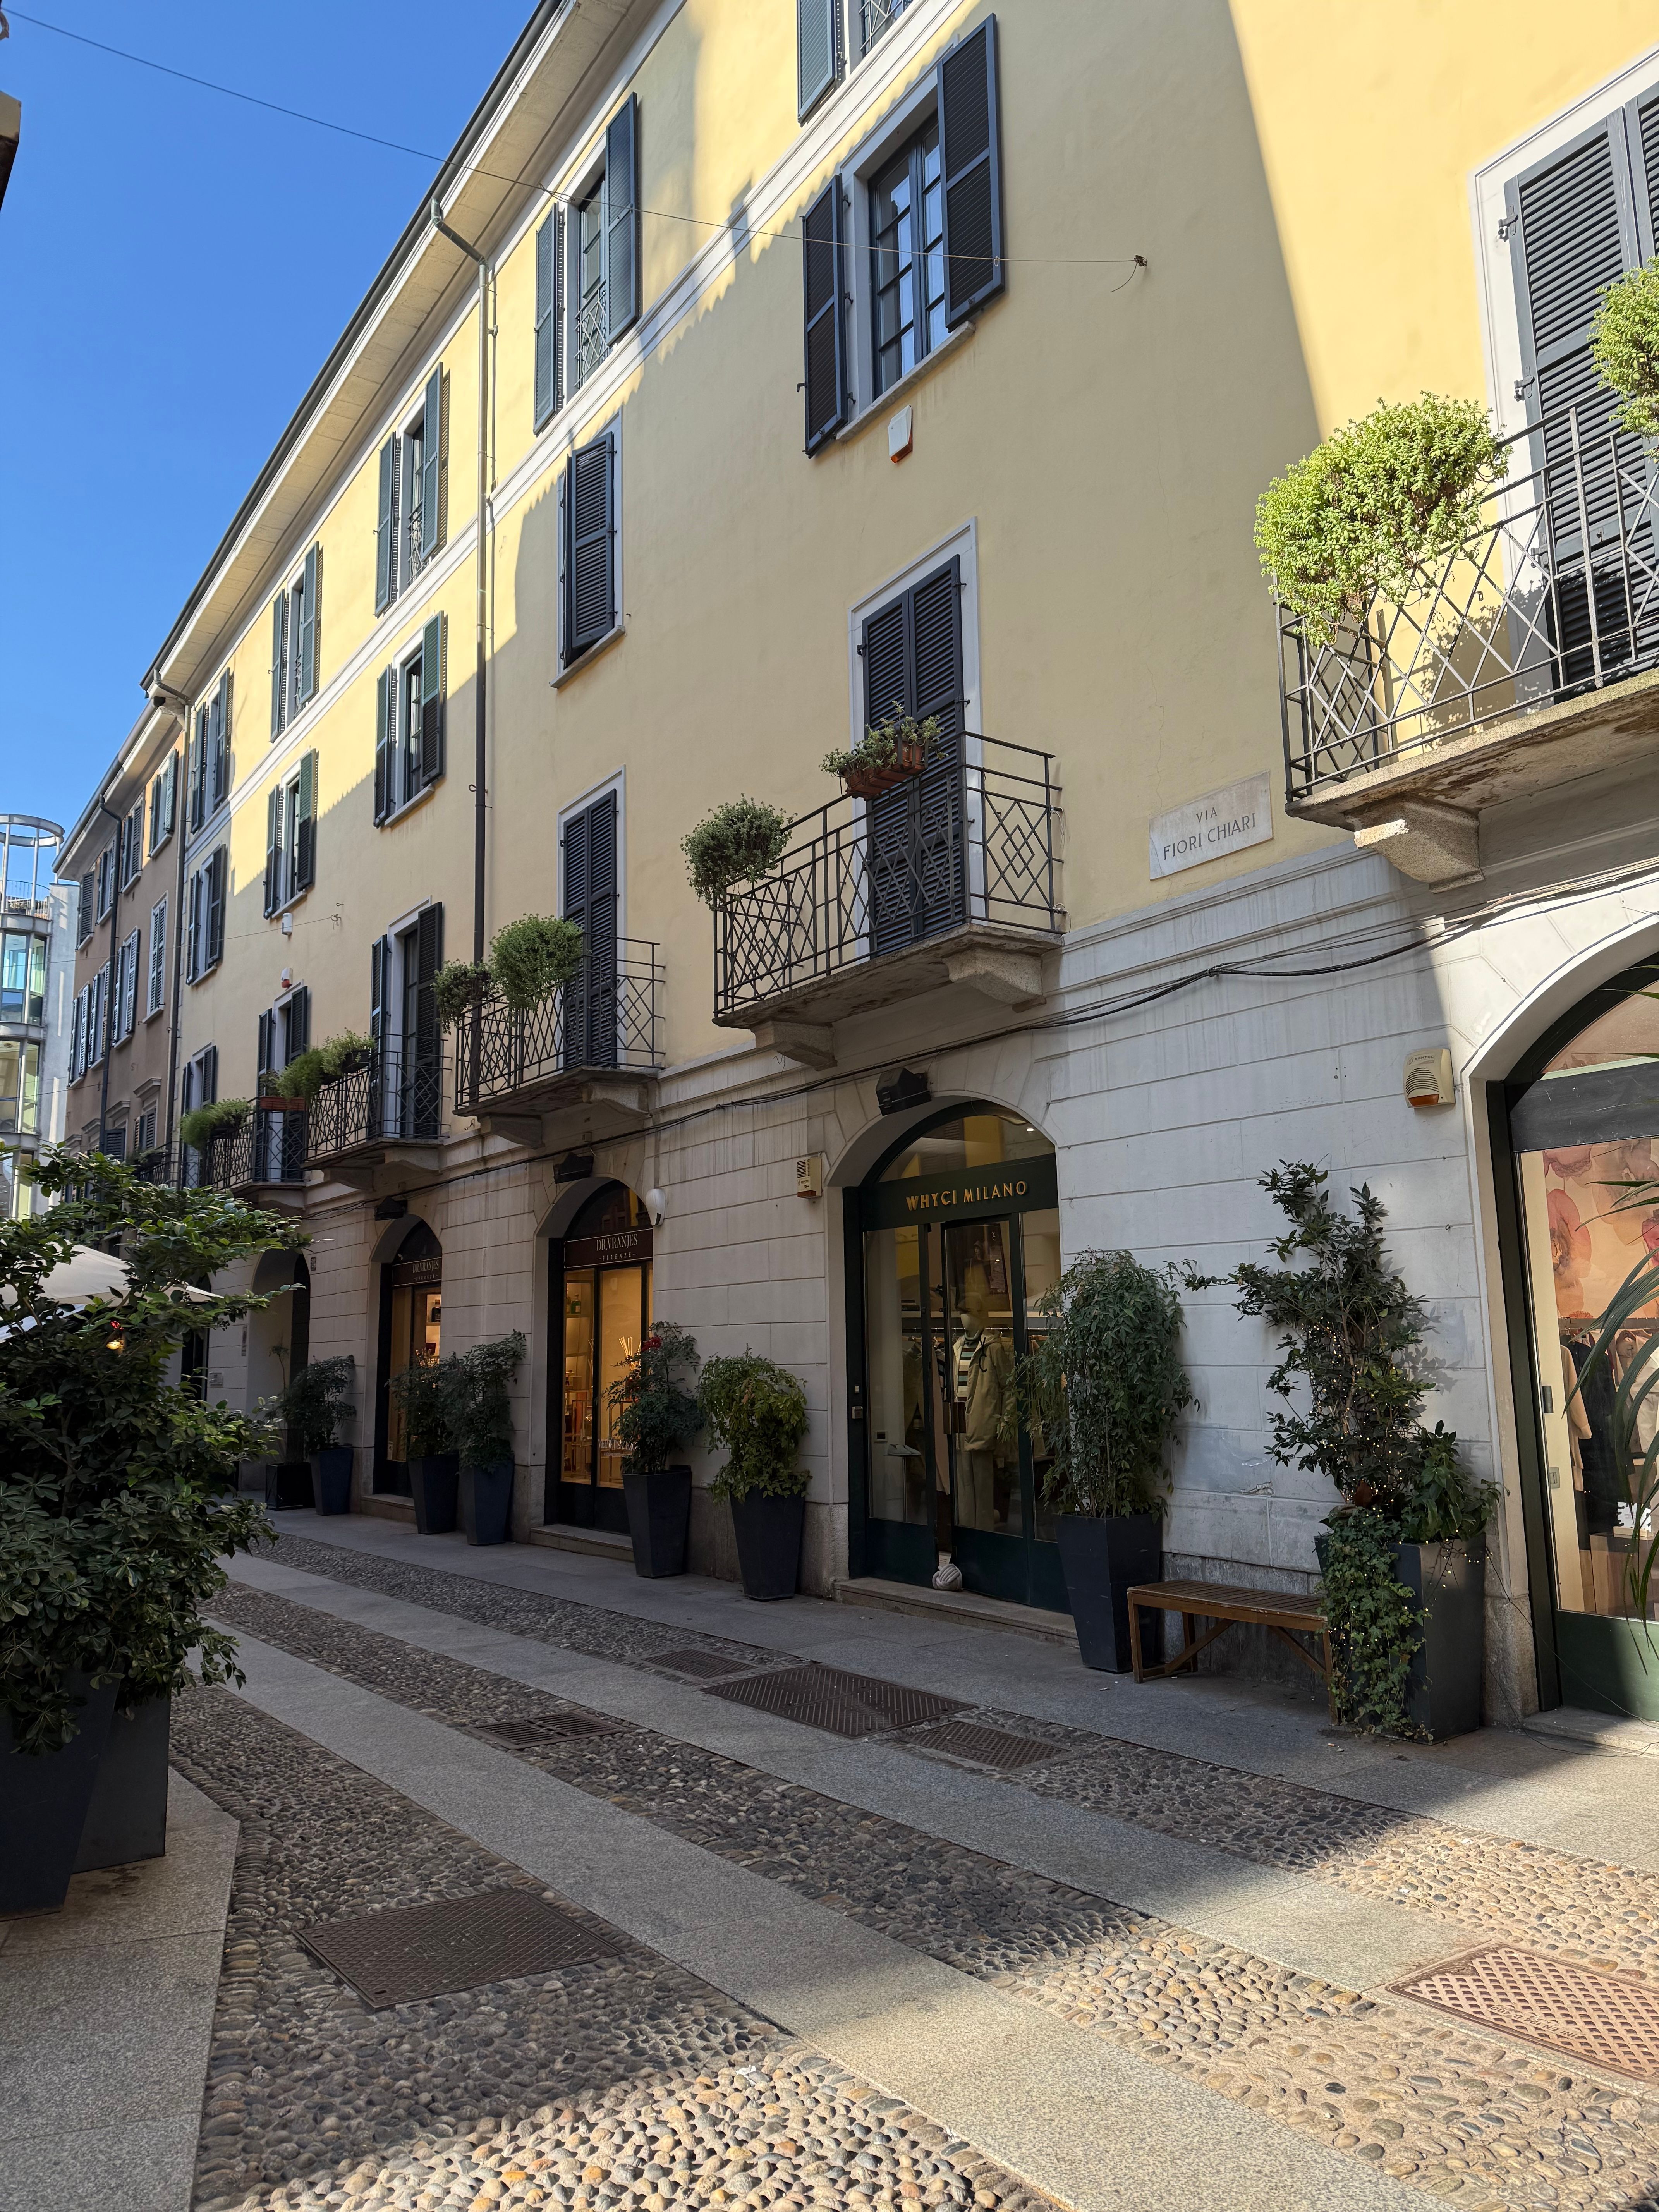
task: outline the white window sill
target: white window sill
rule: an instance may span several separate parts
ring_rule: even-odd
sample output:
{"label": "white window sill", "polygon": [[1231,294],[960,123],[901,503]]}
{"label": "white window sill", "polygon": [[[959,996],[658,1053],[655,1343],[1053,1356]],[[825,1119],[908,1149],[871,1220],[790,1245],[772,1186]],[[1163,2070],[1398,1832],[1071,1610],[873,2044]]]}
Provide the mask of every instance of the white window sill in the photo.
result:
{"label": "white window sill", "polygon": [[162,1014],[165,1006],[158,1006],[148,1010],[143,1018],[146,1024],[155,1020]]}
{"label": "white window sill", "polygon": [[975,313],[948,334],[939,345],[860,411],[827,442],[849,442],[862,434],[878,418],[884,419],[905,399],[912,389],[970,338],[976,326],[978,316]]}
{"label": "white window sill", "polygon": [[[383,831],[396,825],[413,812],[431,798],[445,778],[441,774],[412,797],[402,802],[397,809],[382,817],[375,826]],[[274,921],[280,918],[281,908],[270,917]]]}
{"label": "white window sill", "polygon": [[624,624],[618,623],[610,630],[587,647],[552,679],[551,688],[561,689],[568,682],[584,672],[592,662],[613,646],[624,635]]}

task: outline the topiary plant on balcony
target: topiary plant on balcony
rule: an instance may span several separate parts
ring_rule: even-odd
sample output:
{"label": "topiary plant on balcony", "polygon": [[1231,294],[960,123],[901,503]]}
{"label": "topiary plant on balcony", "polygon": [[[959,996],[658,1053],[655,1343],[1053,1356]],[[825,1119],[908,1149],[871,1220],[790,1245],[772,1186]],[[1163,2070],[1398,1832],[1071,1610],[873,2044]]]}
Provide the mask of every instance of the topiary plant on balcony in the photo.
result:
{"label": "topiary plant on balcony", "polygon": [[483,1003],[493,981],[489,962],[475,963],[456,960],[441,966],[434,981],[434,1002],[440,1024],[447,1029],[459,1029],[471,1008]]}
{"label": "topiary plant on balcony", "polygon": [[1297,617],[1310,644],[1328,647],[1340,630],[1362,624],[1378,591],[1404,600],[1428,581],[1428,572],[1480,527],[1482,501],[1507,472],[1510,459],[1481,404],[1425,393],[1418,400],[1378,406],[1370,415],[1343,426],[1271,483],[1258,501],[1255,538],[1263,571],[1282,605]]}
{"label": "topiary plant on balcony", "polygon": [[1620,426],[1654,445],[1659,445],[1659,256],[1606,289],[1592,328],[1592,359],[1602,382],[1621,396],[1615,416]]}
{"label": "topiary plant on balcony", "polygon": [[763,876],[778,863],[787,848],[792,825],[788,817],[771,805],[744,796],[717,806],[682,840],[690,887],[697,898],[713,909],[735,884]]}
{"label": "topiary plant on balcony", "polygon": [[252,1103],[246,1098],[233,1098],[204,1104],[185,1112],[179,1119],[179,1132],[181,1141],[193,1150],[203,1151],[216,1139],[233,1134],[243,1125]]}
{"label": "topiary plant on balcony", "polygon": [[487,970],[502,1000],[513,1012],[523,1013],[573,980],[580,970],[584,939],[580,925],[572,920],[530,915],[503,926],[492,942]]}

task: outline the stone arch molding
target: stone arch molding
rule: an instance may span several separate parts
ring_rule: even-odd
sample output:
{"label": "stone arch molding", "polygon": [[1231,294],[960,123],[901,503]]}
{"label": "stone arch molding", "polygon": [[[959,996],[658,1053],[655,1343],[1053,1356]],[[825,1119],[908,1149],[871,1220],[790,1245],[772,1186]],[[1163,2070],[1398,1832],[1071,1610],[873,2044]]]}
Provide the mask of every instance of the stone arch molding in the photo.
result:
{"label": "stone arch molding", "polygon": [[427,1227],[441,1246],[442,1232],[427,1213],[411,1206],[406,1213],[384,1224],[371,1249],[368,1264],[374,1266],[388,1264],[394,1260],[404,1239],[417,1223]]}
{"label": "stone arch molding", "polygon": [[582,1206],[599,1190],[617,1182],[632,1190],[643,1206],[647,1194],[632,1176],[617,1174],[604,1174],[585,1178],[579,1182],[558,1187],[558,1194],[540,1220],[536,1231],[537,1240],[550,1241],[562,1237]]}
{"label": "stone arch molding", "polygon": [[1522,1054],[1558,1019],[1589,992],[1648,955],[1659,951],[1659,914],[1632,915],[1626,909],[1589,944],[1575,948],[1564,945],[1561,958],[1518,1001],[1500,1011],[1498,1018],[1471,1049],[1462,1073],[1468,1085],[1504,1080]]}
{"label": "stone arch molding", "polygon": [[844,1189],[860,1185],[881,1154],[915,1127],[950,1108],[988,1105],[1030,1121],[1053,1142],[1052,1133],[1047,1127],[1047,1094],[1040,1106],[1002,1084],[955,1081],[935,1089],[928,1103],[898,1114],[882,1115],[875,1100],[872,1078],[858,1085],[859,1100],[868,1117],[830,1163],[826,1187]]}

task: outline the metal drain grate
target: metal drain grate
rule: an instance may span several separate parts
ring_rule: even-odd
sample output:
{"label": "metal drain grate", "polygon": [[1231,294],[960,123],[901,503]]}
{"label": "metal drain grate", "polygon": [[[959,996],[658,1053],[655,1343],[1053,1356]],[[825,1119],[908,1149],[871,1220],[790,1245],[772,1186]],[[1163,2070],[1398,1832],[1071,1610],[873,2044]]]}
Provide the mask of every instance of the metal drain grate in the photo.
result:
{"label": "metal drain grate", "polygon": [[794,1668],[769,1672],[708,1687],[708,1694],[729,1699],[842,1736],[854,1738],[906,1728],[968,1709],[965,1702],[812,1662]]}
{"label": "metal drain grate", "polygon": [[664,1653],[647,1655],[649,1664],[699,1679],[715,1679],[751,1668],[756,1662],[747,1659],[736,1659],[697,1649],[684,1649]]}
{"label": "metal drain grate", "polygon": [[376,2009],[540,1973],[617,1954],[621,1941],[604,1928],[578,1919],[525,1889],[500,1888],[416,1906],[390,1909],[320,1924],[300,1933],[306,1948],[357,1990],[369,2008]]}
{"label": "metal drain grate", "polygon": [[1515,1948],[1498,1945],[1474,1953],[1391,1986],[1393,1991],[1462,2020],[1509,2034],[1619,2074],[1645,2081],[1659,2080],[1659,1989],[1627,1977]]}
{"label": "metal drain grate", "polygon": [[1072,1747],[1031,1738],[975,1723],[954,1720],[913,1734],[907,1738],[905,1747],[936,1753],[1006,1771],[1020,1769],[1042,1761],[1072,1755]]}
{"label": "metal drain grate", "polygon": [[616,1732],[626,1724],[604,1717],[574,1712],[549,1713],[521,1720],[481,1725],[478,1732],[511,1747],[522,1747],[554,1739],[586,1738]]}

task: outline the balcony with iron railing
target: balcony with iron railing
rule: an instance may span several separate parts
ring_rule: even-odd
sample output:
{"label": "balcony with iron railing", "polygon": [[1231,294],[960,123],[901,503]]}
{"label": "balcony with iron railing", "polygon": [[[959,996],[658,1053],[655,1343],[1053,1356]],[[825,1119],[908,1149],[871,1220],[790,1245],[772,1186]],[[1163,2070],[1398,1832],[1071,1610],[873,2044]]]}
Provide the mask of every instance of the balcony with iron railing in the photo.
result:
{"label": "balcony with iron railing", "polygon": [[1479,817],[1483,809],[1650,755],[1659,730],[1659,475],[1638,439],[1611,425],[1606,406],[1564,409],[1506,440],[1510,472],[1484,499],[1479,527],[1420,573],[1417,588],[1401,597],[1378,592],[1327,641],[1281,607],[1279,624],[1287,809],[1292,815],[1346,828],[1416,879],[1441,883],[1479,873]]}
{"label": "balcony with iron railing", "polygon": [[336,1180],[372,1182],[374,1169],[400,1158],[415,1165],[436,1164],[436,1148],[447,1134],[442,1117],[446,1094],[444,1054],[440,1041],[385,1043],[318,1091],[307,1116],[306,1164]]}
{"label": "balcony with iron railing", "polygon": [[586,947],[577,975],[527,1009],[515,1010],[494,991],[465,1014],[455,1036],[456,1112],[489,1118],[493,1127],[570,1105],[610,1109],[602,1118],[626,1122],[645,1112],[648,1085],[663,1066],[663,969],[655,943],[619,939],[611,959],[598,958]]}
{"label": "balcony with iron railing", "polygon": [[1061,811],[1052,756],[972,732],[950,742],[933,763],[872,799],[844,795],[793,823],[789,848],[769,873],[726,893],[714,908],[715,1023],[752,1030],[759,1040],[808,1065],[829,1065],[831,1027],[837,1020],[952,983],[1010,1005],[1043,995],[1043,955],[1058,947],[1065,921],[1060,887]]}

